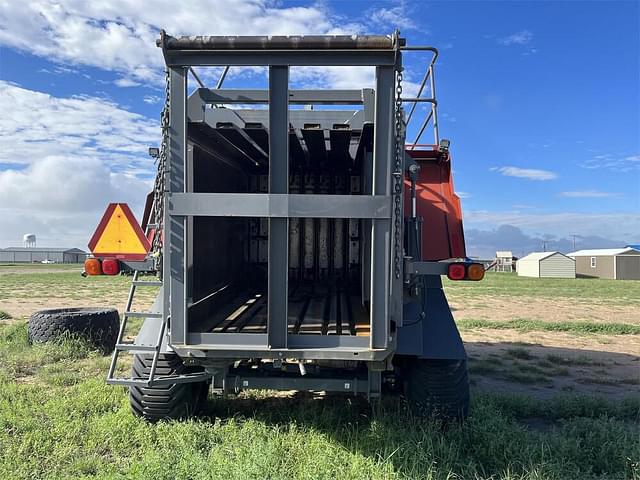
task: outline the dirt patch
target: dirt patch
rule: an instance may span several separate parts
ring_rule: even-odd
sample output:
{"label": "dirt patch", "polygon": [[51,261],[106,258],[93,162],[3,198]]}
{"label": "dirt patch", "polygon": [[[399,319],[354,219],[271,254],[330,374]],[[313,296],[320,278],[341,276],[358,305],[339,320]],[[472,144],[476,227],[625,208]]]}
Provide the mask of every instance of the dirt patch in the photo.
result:
{"label": "dirt patch", "polygon": [[469,357],[470,377],[475,388],[488,391],[517,393],[542,398],[548,398],[561,393],[569,393],[590,395],[594,394],[619,399],[640,394],[640,338],[634,336],[616,337],[608,336],[578,337],[560,333],[541,333],[521,334],[509,331],[483,330],[476,332],[465,332],[463,336]]}
{"label": "dirt patch", "polygon": [[[8,299],[0,300],[0,310],[5,311],[11,315],[13,319],[3,320],[0,323],[9,323],[26,318],[36,311],[46,309],[74,307],[85,307],[116,308],[120,311],[123,310],[126,299],[126,295],[123,296],[103,298],[90,297],[79,299],[74,299],[69,297],[55,298],[50,299],[42,298],[37,298],[21,299],[17,297]],[[132,310],[135,311],[147,311],[153,302],[152,298],[139,298],[142,296],[136,296],[137,303]]]}
{"label": "dirt patch", "polygon": [[640,325],[640,308],[636,305],[618,305],[601,302],[588,301],[573,299],[554,299],[526,297],[519,297],[515,298],[484,295],[479,295],[468,299],[454,299],[449,301],[456,319],[471,319],[508,320],[522,318],[528,318],[550,322],[571,321],[584,321],[609,323],[613,322]]}
{"label": "dirt patch", "polygon": [[82,265],[73,267],[51,266],[49,267],[38,265],[28,266],[21,267],[11,266],[3,266],[0,269],[0,276],[15,274],[31,274],[35,273],[39,274],[50,273],[63,273],[72,272],[76,270],[80,273],[83,269]]}
{"label": "dirt patch", "polygon": [[632,335],[617,336],[607,335],[583,335],[579,336],[561,332],[520,332],[512,330],[479,329],[461,332],[464,342],[471,345],[492,345],[504,343],[514,345],[535,345],[560,349],[566,349],[569,353],[574,351],[576,355],[583,354],[582,350],[605,354],[617,353],[640,357],[640,336]]}

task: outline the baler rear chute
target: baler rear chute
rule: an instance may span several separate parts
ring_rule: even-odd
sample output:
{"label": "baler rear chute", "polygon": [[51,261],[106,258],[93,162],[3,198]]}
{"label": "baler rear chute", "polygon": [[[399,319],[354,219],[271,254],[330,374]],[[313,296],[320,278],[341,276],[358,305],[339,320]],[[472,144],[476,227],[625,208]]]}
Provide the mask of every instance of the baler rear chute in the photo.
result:
{"label": "baler rear chute", "polygon": [[[401,96],[402,51],[419,50],[434,53],[423,84],[430,79],[433,94],[435,51],[432,47],[408,47],[398,33],[390,36],[212,37],[170,37],[163,32],[159,41],[169,73],[158,174],[147,220],[161,233],[154,235],[152,254],[160,267],[161,291],[152,311],[141,315],[146,319],[134,342],[122,341],[136,286],[142,286],[136,272],[107,382],[129,386],[133,411],[150,420],[185,416],[197,408],[211,383],[213,390],[231,392],[254,388],[333,391],[379,397],[386,387],[403,385],[406,398],[416,410],[463,417],[469,405],[465,351],[442,290],[441,274],[456,280],[480,280],[485,270],[466,259],[459,200],[452,189],[448,142],[438,139],[436,98],[405,99]],[[376,68],[376,87],[357,90],[289,90],[289,66],[369,65]],[[244,66],[249,65],[269,67],[269,89],[261,90],[204,88],[192,68],[199,66]],[[429,122],[434,125],[435,146],[405,145],[403,104],[431,103],[415,144]],[[126,350],[136,355],[131,378],[114,378],[118,354]],[[190,71],[201,86],[187,96]],[[289,109],[290,105],[322,105],[322,109]],[[330,105],[353,105],[352,109],[330,109]],[[269,109],[250,108],[262,104]]]}

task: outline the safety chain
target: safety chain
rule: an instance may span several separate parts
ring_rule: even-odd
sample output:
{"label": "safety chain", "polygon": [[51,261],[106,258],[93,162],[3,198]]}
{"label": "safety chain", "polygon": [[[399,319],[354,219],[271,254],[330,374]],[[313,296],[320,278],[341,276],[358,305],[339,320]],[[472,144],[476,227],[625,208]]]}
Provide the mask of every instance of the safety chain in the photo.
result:
{"label": "safety chain", "polygon": [[402,253],[403,246],[402,237],[402,202],[403,184],[404,176],[403,172],[404,156],[404,112],[402,106],[402,93],[403,67],[399,64],[397,67],[396,83],[395,116],[395,162],[393,174],[393,195],[395,220],[394,227],[394,272],[396,280],[401,277]]}
{"label": "safety chain", "polygon": [[163,109],[161,113],[161,126],[162,138],[158,160],[157,172],[154,184],[153,213],[150,220],[156,225],[156,234],[154,235],[152,247],[152,255],[154,259],[154,268],[162,277],[162,261],[163,245],[162,238],[164,214],[165,169],[169,145],[169,117],[170,95],[170,81],[169,72],[167,68],[165,83],[165,101]]}

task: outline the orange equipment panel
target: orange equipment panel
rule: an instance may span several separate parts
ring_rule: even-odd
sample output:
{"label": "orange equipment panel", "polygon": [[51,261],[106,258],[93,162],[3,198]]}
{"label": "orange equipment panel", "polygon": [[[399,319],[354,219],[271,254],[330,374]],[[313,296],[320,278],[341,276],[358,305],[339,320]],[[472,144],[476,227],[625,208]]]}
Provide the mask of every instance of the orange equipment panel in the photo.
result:
{"label": "orange equipment panel", "polygon": [[[448,153],[431,149],[427,150],[413,149],[406,152],[421,166],[416,181],[416,215],[423,218],[422,237],[422,261],[435,261],[453,258],[466,258],[460,198],[454,192],[450,158]],[[405,192],[404,205],[405,217],[410,215],[411,207],[410,188],[412,183],[405,178]]]}

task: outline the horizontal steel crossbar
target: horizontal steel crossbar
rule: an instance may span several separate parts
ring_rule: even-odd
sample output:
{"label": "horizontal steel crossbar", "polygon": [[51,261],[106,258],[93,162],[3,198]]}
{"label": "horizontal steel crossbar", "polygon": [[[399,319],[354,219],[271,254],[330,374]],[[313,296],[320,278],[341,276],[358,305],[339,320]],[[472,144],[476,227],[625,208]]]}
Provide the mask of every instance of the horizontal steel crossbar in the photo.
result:
{"label": "horizontal steel crossbar", "polygon": [[326,218],[366,218],[385,219],[391,217],[391,197],[382,195],[332,195],[278,194],[214,193],[171,193],[168,198],[169,214],[175,216],[214,216],[227,217]]}
{"label": "horizontal steel crossbar", "polygon": [[268,50],[260,51],[252,50],[200,51],[168,50],[164,51],[167,67],[212,66],[250,66],[273,65],[306,66],[395,66],[395,50],[364,50]]}
{"label": "horizontal steel crossbar", "polygon": [[452,261],[444,261],[440,262],[434,261],[420,261],[416,262],[410,261],[405,261],[404,269],[406,274],[417,275],[446,275],[448,271],[448,268]]}
{"label": "horizontal steel crossbar", "polygon": [[[190,98],[197,98],[207,104],[268,104],[268,90],[260,89],[217,89],[199,88],[190,95]],[[363,104],[363,90],[289,90],[288,104],[327,104],[336,105]]]}
{"label": "horizontal steel crossbar", "polygon": [[247,389],[293,390],[322,391],[360,393],[369,393],[368,384],[368,380],[356,377],[350,378],[297,377],[244,376],[238,375],[228,375],[225,379],[225,390],[232,392]]}
{"label": "horizontal steel crossbar", "polygon": [[156,376],[152,379],[143,377],[123,378],[113,378],[107,379],[107,383],[111,385],[138,386],[145,387],[164,385],[169,385],[183,383],[189,383],[205,381],[212,377],[210,374],[202,373],[197,373],[169,376]]}
{"label": "horizontal steel crossbar", "polygon": [[[197,349],[208,349],[244,347],[258,349],[269,349],[267,334],[245,333],[202,333],[192,332],[189,336],[189,345],[197,345]],[[360,350],[369,348],[370,342],[369,337],[365,336],[339,335],[289,334],[287,338],[288,350],[299,349],[313,349],[317,348],[328,349],[332,348]]]}

